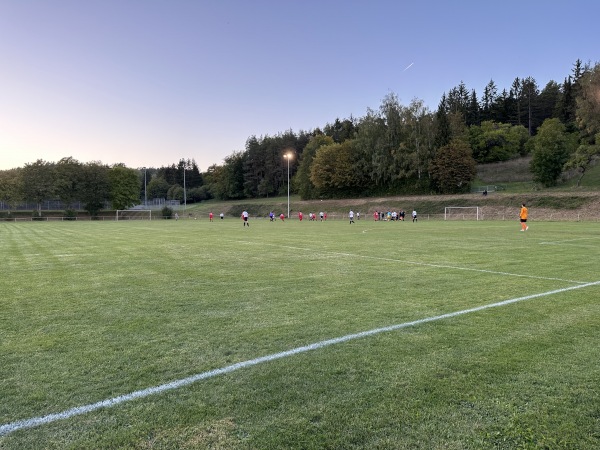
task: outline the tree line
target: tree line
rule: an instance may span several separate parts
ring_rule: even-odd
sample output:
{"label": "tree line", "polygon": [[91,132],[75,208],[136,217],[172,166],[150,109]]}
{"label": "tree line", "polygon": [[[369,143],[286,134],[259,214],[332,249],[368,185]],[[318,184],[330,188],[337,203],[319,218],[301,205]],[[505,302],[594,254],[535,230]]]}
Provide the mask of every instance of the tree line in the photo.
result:
{"label": "tree line", "polygon": [[213,165],[201,173],[194,160],[182,160],[168,167],[129,169],[122,165],[108,167],[96,162],[84,164],[67,157],[55,164],[39,161],[18,169],[0,172],[0,200],[13,205],[19,198],[38,202],[48,198],[58,198],[68,203],[77,197],[91,213],[108,200],[115,209],[123,209],[139,202],[140,198],[163,198],[194,202],[210,199],[237,199],[284,195],[287,190],[288,172],[291,179],[291,190],[305,199],[437,192],[442,193],[468,192],[476,176],[476,165],[508,160],[531,154],[531,170],[535,181],[545,186],[555,186],[564,170],[577,170],[581,178],[600,156],[600,65],[583,64],[578,60],[562,83],[550,81],[541,89],[533,77],[515,78],[510,87],[500,90],[492,80],[485,87],[481,96],[462,83],[443,94],[436,111],[430,111],[421,100],[415,99],[403,106],[394,92],[385,96],[378,109],[368,109],[364,117],[339,119],[313,130],[296,132],[288,130],[274,136],[248,137],[244,151],[233,152],[219,165]]}
{"label": "tree line", "polygon": [[[599,156],[600,109],[600,66],[580,63],[579,59],[561,84],[551,80],[541,89],[533,77],[515,78],[509,89],[500,90],[492,80],[485,87],[481,96],[461,83],[443,95],[436,112],[432,112],[418,98],[403,106],[394,93],[386,95],[377,110],[368,109],[365,117],[338,119],[319,130],[295,133],[290,130],[275,136],[249,137],[244,152],[237,152],[226,158],[224,164],[211,166],[205,176],[210,195],[224,199],[261,197],[284,194],[287,187],[287,164],[291,164],[292,190],[304,199],[418,193],[457,193],[469,191],[476,174],[476,165],[501,161],[531,155],[530,169],[535,181],[545,186],[555,185],[566,170],[576,169],[582,177]],[[289,160],[283,156],[291,153],[293,157]]]}
{"label": "tree line", "polygon": [[179,163],[157,169],[145,168],[132,169],[120,164],[109,166],[96,161],[83,163],[71,157],[66,157],[57,162],[44,161],[40,159],[21,168],[0,171],[0,199],[9,209],[13,209],[23,202],[31,202],[36,204],[36,215],[41,216],[42,203],[49,200],[59,201],[66,207],[66,216],[75,215],[75,204],[82,204],[84,209],[93,217],[105,208],[126,209],[144,202],[149,198],[166,198],[184,201],[188,195],[191,202],[199,201],[207,198],[198,166],[194,160],[180,160]]}

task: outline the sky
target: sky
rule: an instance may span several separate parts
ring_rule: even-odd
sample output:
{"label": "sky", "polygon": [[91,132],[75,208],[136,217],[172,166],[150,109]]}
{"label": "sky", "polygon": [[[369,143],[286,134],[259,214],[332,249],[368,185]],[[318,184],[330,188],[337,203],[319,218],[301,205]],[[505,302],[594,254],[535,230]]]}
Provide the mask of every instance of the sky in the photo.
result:
{"label": "sky", "polygon": [[509,88],[515,78],[532,76],[542,89],[548,81],[564,82],[577,59],[594,64],[600,60],[600,34],[596,22],[600,14],[600,3],[595,0],[562,2],[551,0],[457,1],[339,0],[0,0],[0,171],[42,160],[56,162],[67,156],[83,162],[122,163],[131,168],[170,166],[182,159],[194,159],[202,172],[237,151],[243,151],[248,137],[273,136],[286,131],[309,131],[346,118],[366,116],[368,109],[377,110],[386,94],[396,94],[403,106],[418,98],[434,112],[443,94],[463,82],[480,97],[491,79],[500,90]]}

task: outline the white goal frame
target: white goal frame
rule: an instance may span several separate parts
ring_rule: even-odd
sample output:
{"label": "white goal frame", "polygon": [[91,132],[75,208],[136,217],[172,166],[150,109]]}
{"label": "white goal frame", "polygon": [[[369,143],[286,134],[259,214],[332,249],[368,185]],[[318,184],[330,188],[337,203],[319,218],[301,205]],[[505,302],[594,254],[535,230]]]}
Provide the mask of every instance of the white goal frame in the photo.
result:
{"label": "white goal frame", "polygon": [[[481,211],[479,206],[459,207],[454,206],[452,207],[445,207],[444,216],[444,220],[451,220],[451,216],[460,216],[462,211],[462,218],[458,217],[461,220],[473,220],[470,218],[474,218],[478,221],[482,219]],[[465,215],[468,215],[469,218],[465,219]],[[454,210],[460,210],[458,211],[452,211]]]}
{"label": "white goal frame", "polygon": [[123,220],[152,220],[152,210],[138,210],[132,209],[134,210],[116,210],[116,221]]}

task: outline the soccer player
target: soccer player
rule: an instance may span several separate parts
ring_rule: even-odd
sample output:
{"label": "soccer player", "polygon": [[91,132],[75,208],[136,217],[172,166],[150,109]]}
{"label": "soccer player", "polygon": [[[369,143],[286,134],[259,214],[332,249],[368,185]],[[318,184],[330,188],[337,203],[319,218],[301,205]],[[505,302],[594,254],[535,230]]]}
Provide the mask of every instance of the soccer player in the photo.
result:
{"label": "soccer player", "polygon": [[528,214],[528,210],[526,207],[525,203],[522,203],[519,216],[520,218],[521,226],[521,230],[519,231],[527,231],[528,229],[527,222]]}
{"label": "soccer player", "polygon": [[412,221],[414,222],[418,220],[417,218],[417,214],[416,210],[413,210],[412,215]]}
{"label": "soccer player", "polygon": [[246,226],[246,224],[249,228],[248,217],[248,213],[245,209],[242,213],[243,226]]}
{"label": "soccer player", "polygon": [[209,221],[212,222],[213,220],[213,212],[210,212],[209,215]]}
{"label": "soccer player", "polygon": [[349,223],[352,224],[354,223],[354,214],[353,210],[350,210],[349,215]]}

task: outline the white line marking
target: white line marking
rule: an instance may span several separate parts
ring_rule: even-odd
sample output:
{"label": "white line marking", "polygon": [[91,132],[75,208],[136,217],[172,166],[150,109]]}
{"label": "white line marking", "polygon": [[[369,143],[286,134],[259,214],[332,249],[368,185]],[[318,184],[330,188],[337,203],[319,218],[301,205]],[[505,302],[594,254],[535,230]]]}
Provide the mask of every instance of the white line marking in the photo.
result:
{"label": "white line marking", "polygon": [[[428,267],[467,271],[509,276],[552,281],[556,281],[579,284],[587,284],[588,281],[569,280],[565,279],[550,277],[545,277],[507,272],[489,270],[447,265],[442,264],[426,263],[401,259],[372,256],[338,252],[325,251],[321,250],[316,251],[312,249],[261,242],[260,245],[267,245],[294,250],[307,251],[313,254],[325,254],[368,259],[402,263],[410,265],[415,265]],[[255,242],[241,241],[237,243],[255,245]]]}
{"label": "white line marking", "polygon": [[95,411],[102,408],[112,407],[122,403],[146,397],[190,385],[198,381],[233,372],[245,368],[306,352],[353,340],[440,320],[497,307],[503,306],[522,301],[566,292],[592,286],[600,285],[600,281],[589,283],[511,299],[445,314],[361,332],[323,341],[281,352],[241,362],[217,369],[197,374],[189,377],[104,400],[98,402],[69,409],[61,412],[8,423],[0,426],[0,437],[19,430],[31,428]]}
{"label": "white line marking", "polygon": [[584,237],[582,238],[577,238],[565,240],[557,241],[545,241],[538,243],[541,245],[564,245],[562,244],[586,240],[594,240],[598,238],[594,237]]}

